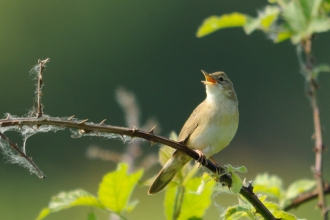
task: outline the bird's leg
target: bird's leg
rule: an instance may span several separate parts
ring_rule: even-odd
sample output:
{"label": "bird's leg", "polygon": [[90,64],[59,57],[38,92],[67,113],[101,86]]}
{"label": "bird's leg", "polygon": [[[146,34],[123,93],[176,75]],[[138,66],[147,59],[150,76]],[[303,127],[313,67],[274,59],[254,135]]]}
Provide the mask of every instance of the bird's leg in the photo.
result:
{"label": "bird's leg", "polygon": [[208,163],[206,157],[202,151],[198,150],[194,150],[199,156],[199,157],[197,161],[199,164],[199,168],[200,166],[201,165],[202,165],[206,166]]}

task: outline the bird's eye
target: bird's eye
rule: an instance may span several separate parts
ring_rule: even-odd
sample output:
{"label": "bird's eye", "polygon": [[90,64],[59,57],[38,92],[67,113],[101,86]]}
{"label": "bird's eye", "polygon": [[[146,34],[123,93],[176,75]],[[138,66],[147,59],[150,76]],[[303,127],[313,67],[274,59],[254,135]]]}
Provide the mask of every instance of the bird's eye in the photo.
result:
{"label": "bird's eye", "polygon": [[220,77],[219,80],[221,82],[225,81],[224,80],[224,77]]}

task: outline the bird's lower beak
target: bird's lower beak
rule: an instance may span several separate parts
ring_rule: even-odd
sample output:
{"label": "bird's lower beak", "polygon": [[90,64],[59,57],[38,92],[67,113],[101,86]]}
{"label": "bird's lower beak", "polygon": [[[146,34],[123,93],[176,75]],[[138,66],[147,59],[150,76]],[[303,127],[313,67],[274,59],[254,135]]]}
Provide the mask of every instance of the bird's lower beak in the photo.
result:
{"label": "bird's lower beak", "polygon": [[201,70],[205,77],[205,81],[201,81],[203,84],[208,85],[213,85],[217,83],[217,81],[211,76],[203,70]]}

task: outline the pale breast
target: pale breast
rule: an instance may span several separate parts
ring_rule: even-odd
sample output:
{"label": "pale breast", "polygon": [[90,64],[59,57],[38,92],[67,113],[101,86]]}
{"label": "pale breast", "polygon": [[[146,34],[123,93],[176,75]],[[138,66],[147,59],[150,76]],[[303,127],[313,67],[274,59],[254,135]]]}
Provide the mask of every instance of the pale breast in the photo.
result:
{"label": "pale breast", "polygon": [[[206,111],[204,111],[203,115],[199,115],[198,120],[198,125],[187,141],[187,145],[191,148],[201,150],[208,157],[209,157],[225,148],[230,142],[234,136],[237,130],[238,124],[238,111],[237,104],[229,102],[230,103],[221,103],[226,105],[223,105],[219,108],[209,105]],[[219,111],[214,111],[215,108]]]}

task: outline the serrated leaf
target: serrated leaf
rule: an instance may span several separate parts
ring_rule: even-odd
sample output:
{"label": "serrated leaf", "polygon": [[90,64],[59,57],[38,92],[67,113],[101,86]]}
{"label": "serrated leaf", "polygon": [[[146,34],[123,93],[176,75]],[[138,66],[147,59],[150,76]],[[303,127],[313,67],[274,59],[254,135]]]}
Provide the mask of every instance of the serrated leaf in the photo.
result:
{"label": "serrated leaf", "polygon": [[226,164],[227,170],[227,172],[236,172],[243,173],[247,173],[248,170],[247,169],[245,166],[235,167],[234,167],[229,164],[227,166]]}
{"label": "serrated leaf", "polygon": [[330,66],[326,64],[320,64],[316,66],[312,69],[312,73],[315,78],[318,78],[318,75],[322,72],[330,72]]}
{"label": "serrated leaf", "polygon": [[300,194],[311,191],[311,190],[315,188],[316,184],[315,180],[314,180],[302,179],[304,180],[299,180],[294,182],[289,186],[285,195],[286,199],[290,199],[289,200],[297,198]]}
{"label": "serrated leaf", "polygon": [[274,39],[275,44],[276,43],[279,43],[291,38],[292,36],[292,34],[290,32],[286,31],[282,31],[278,33]]}
{"label": "serrated leaf", "polygon": [[229,14],[225,14],[221,16],[212,16],[204,20],[203,24],[200,26],[197,32],[197,37],[203,37],[216,31],[224,28],[239,27],[243,27],[246,21],[247,16],[241,13],[234,12],[234,13]]}
{"label": "serrated leaf", "polygon": [[293,215],[283,211],[281,207],[277,204],[272,202],[263,202],[263,203],[266,207],[276,218],[276,219],[287,220],[297,220],[297,218]]}
{"label": "serrated leaf", "polygon": [[105,208],[98,199],[89,193],[83,190],[79,189],[77,190],[66,192],[62,192],[52,198],[48,206],[49,207],[42,210],[37,218],[39,220],[44,218],[51,213],[57,212],[66,209],[77,206],[85,206],[94,207],[98,208],[103,209]]}
{"label": "serrated leaf", "polygon": [[127,174],[128,168],[128,164],[121,163],[117,165],[117,170],[109,173],[104,176],[102,181],[99,186],[98,195],[101,202],[105,207],[119,214],[120,214],[124,211],[127,211],[132,208],[129,205],[129,200],[132,193],[137,183],[143,174],[143,170],[140,170],[131,174]]}
{"label": "serrated leaf", "polygon": [[232,206],[227,208],[223,216],[223,219],[226,220],[234,220],[241,219],[241,218],[249,216],[252,220],[254,215],[255,210],[252,206],[245,204],[240,204],[242,205]]}
{"label": "serrated leaf", "polygon": [[247,35],[251,34],[253,31],[257,30],[260,26],[260,24],[261,22],[259,18],[252,18],[247,16],[246,21],[243,27],[244,30]]}
{"label": "serrated leaf", "polygon": [[283,191],[283,185],[282,181],[278,176],[274,175],[270,175],[266,173],[265,174],[261,174],[257,175],[257,176],[253,182],[254,190],[255,193],[258,193],[265,194],[271,197],[279,199],[281,198]]}
{"label": "serrated leaf", "polygon": [[308,34],[318,33],[325,32],[329,30],[330,30],[330,19],[326,17],[320,17],[318,18],[313,18],[310,23],[307,30]]}
{"label": "serrated leaf", "polygon": [[275,6],[266,6],[265,10],[259,14],[259,19],[260,17],[261,23],[260,21],[262,27],[267,30],[277,19],[279,15],[280,11],[279,7]]}
{"label": "serrated leaf", "polygon": [[231,191],[236,194],[239,193],[243,185],[241,178],[236,174],[234,173],[232,173],[232,182]]}
{"label": "serrated leaf", "polygon": [[[215,183],[214,181],[209,181],[204,188],[202,193],[196,193],[202,180],[202,177],[196,177],[191,179],[185,183],[184,188],[181,186],[169,187],[166,191],[165,197],[164,204],[166,219],[173,219],[173,216],[178,206],[178,202],[182,201],[180,210],[180,214],[177,219],[180,220],[185,220],[191,218],[201,218],[211,203],[211,197]],[[180,192],[184,192],[183,199],[177,198],[178,195],[180,195]]]}
{"label": "serrated leaf", "polygon": [[302,9],[300,3],[296,1],[290,1],[288,4],[287,3],[283,9],[283,10],[282,14],[284,19],[290,27],[295,33],[299,33],[305,30],[307,26],[307,21]]}

